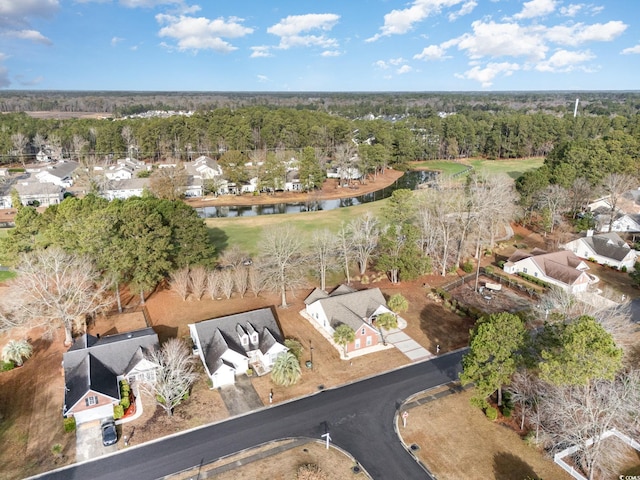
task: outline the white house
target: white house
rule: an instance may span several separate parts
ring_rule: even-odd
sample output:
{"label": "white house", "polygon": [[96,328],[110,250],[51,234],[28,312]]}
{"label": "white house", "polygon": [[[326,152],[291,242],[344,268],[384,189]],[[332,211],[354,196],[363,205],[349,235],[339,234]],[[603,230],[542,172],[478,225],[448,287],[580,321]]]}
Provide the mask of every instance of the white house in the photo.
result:
{"label": "white house", "polygon": [[269,372],[279,355],[287,351],[281,331],[270,307],[251,311],[208,320],[188,325],[194,348],[201,360],[214,388],[234,384],[236,376],[246,374],[250,367],[258,376]]}
{"label": "white house", "polygon": [[[633,214],[619,213],[615,215],[614,220],[611,226],[611,232],[624,232],[635,233],[640,232],[640,214]],[[609,232],[610,214],[600,214],[595,217],[597,227],[599,232]]]}
{"label": "white house", "polygon": [[[26,177],[18,180],[11,187],[16,189],[23,205],[35,205],[45,207],[52,205],[56,205],[60,203],[64,197],[64,189],[61,187],[52,183],[43,183],[35,182]],[[10,207],[15,207],[15,205],[11,205],[11,196],[9,193],[8,198]]]}
{"label": "white house", "polygon": [[113,181],[126,180],[132,179],[134,177],[135,173],[133,168],[127,165],[119,165],[115,166],[111,166],[108,170],[104,172],[106,178]]}
{"label": "white house", "polygon": [[138,197],[142,196],[144,189],[148,187],[149,183],[149,178],[133,178],[129,180],[122,180],[114,182],[110,185],[102,192],[102,196],[108,200],[119,199],[124,200],[131,197],[138,196]]}
{"label": "white house", "polygon": [[577,256],[584,259],[592,259],[597,263],[614,267],[620,269],[624,267],[628,270],[632,270],[636,260],[640,252],[633,249],[615,232],[593,235],[593,231],[588,231],[586,236],[578,238],[562,246],[566,250],[572,251]]}
{"label": "white house", "polygon": [[572,252],[567,250],[550,253],[535,248],[531,253],[518,250],[511,255],[503,268],[506,273],[512,274],[523,273],[537,278],[550,284],[555,285],[571,293],[585,292],[592,280],[586,272],[589,268],[587,264]]}
{"label": "white house", "polygon": [[186,167],[190,174],[200,176],[204,179],[211,179],[222,176],[223,172],[217,161],[207,156],[202,155],[186,166]]}
{"label": "white house", "polygon": [[63,161],[46,167],[36,174],[35,176],[40,183],[50,183],[65,188],[70,188],[73,184],[73,179],[72,175],[78,166],[78,163],[70,161]]}
{"label": "white house", "polygon": [[151,327],[140,330],[101,337],[100,338],[85,334],[78,338],[69,350],[63,354],[63,364],[65,379],[65,386],[63,414],[66,417],[73,416],[78,424],[113,416],[113,407],[120,402],[119,380],[126,379],[135,391],[139,384],[154,381],[158,366],[147,359],[147,353],[160,345],[156,334]]}

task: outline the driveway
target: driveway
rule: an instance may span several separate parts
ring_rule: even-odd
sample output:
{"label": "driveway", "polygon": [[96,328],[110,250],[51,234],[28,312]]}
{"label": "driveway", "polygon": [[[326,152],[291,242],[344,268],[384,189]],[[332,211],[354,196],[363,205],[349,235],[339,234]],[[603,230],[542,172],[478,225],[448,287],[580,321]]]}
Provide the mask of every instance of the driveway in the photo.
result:
{"label": "driveway", "polygon": [[100,426],[102,421],[96,420],[97,421],[86,422],[78,425],[76,429],[76,462],[80,462],[93,459],[103,455],[117,451],[117,444],[106,447],[102,445],[102,436]]}
{"label": "driveway", "polygon": [[259,396],[253,386],[249,378],[245,375],[238,375],[235,380],[235,384],[226,386],[220,388],[220,393],[223,401],[231,417],[243,414],[264,406]]}

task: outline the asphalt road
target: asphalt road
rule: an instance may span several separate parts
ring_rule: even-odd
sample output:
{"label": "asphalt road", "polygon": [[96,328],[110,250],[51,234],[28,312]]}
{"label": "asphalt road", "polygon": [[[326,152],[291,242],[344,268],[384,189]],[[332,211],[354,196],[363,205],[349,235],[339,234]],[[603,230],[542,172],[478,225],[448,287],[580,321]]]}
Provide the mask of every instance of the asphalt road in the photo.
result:
{"label": "asphalt road", "polygon": [[156,479],[201,464],[205,464],[227,455],[273,440],[294,437],[320,438],[328,430],[334,444],[346,450],[377,480],[395,479],[406,480],[430,478],[426,473],[402,446],[394,430],[393,419],[397,409],[405,399],[416,393],[457,379],[461,366],[461,358],[465,351],[460,351],[335,389],[326,390],[302,399],[268,408],[246,415],[139,446],[126,449],[116,454],[44,474],[39,478],[92,480],[122,478],[133,478],[137,480]]}

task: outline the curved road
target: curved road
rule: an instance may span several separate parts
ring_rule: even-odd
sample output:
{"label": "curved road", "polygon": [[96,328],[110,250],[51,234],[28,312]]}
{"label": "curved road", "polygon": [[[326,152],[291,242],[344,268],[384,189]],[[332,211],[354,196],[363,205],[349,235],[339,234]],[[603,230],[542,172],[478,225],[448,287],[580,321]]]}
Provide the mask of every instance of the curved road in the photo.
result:
{"label": "curved road", "polygon": [[311,396],[265,409],[246,415],[124,450],[119,453],[43,474],[38,478],[92,480],[120,478],[133,478],[137,480],[156,479],[201,464],[205,464],[227,455],[273,440],[292,437],[320,438],[328,429],[333,443],[351,453],[374,479],[402,479],[406,480],[430,478],[400,443],[393,426],[394,415],[404,400],[415,393],[456,380],[461,367],[461,358],[466,350],[461,350],[345,386],[320,392]]}

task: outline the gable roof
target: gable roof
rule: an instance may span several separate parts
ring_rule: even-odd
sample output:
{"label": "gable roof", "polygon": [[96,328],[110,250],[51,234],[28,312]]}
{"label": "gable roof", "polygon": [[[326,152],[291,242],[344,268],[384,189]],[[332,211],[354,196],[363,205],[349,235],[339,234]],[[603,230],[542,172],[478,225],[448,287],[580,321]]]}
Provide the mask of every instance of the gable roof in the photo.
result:
{"label": "gable roof", "polygon": [[117,380],[117,376],[125,374],[143,358],[146,351],[156,348],[159,344],[157,335],[151,327],[140,330],[98,338],[88,334],[82,335],[63,356],[63,362],[65,377],[65,410],[71,408],[90,390],[96,391],[115,398],[119,398],[119,388]]}
{"label": "gable roof", "polygon": [[572,285],[584,274],[584,270],[589,269],[584,262],[572,252],[565,250],[561,251],[533,256],[531,258],[541,271],[545,275],[568,285]]}
{"label": "gable roof", "polygon": [[[386,302],[379,288],[367,289],[358,291],[346,285],[341,285],[325,297],[320,297],[314,290],[304,302],[308,304],[318,302],[323,310],[333,329],[342,323],[347,325],[357,331],[371,316],[380,306],[386,307]],[[319,298],[311,302],[306,302],[314,295]]]}
{"label": "gable roof", "polygon": [[586,244],[598,255],[620,261],[626,257],[630,251],[630,247],[622,239],[618,234],[614,232],[584,237],[582,241]]}
{"label": "gable roof", "polygon": [[[283,343],[283,335],[271,308],[267,307],[260,309],[207,320],[192,324],[196,331],[201,350],[210,373],[214,372],[223,364],[222,355],[228,350],[232,350],[242,355],[246,355],[247,351],[258,350],[265,354],[275,343]],[[242,345],[240,336],[246,333],[249,340],[248,345]],[[258,342],[251,342],[251,333],[258,333]]]}
{"label": "gable roof", "polygon": [[59,162],[54,165],[48,167],[42,172],[46,172],[53,176],[58,178],[63,179],[70,176],[76,169],[79,165],[77,162],[71,161],[66,161],[62,162]]}

